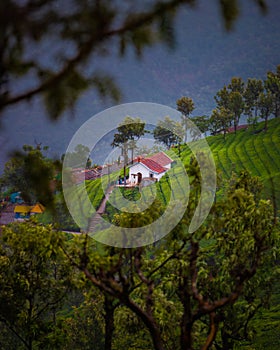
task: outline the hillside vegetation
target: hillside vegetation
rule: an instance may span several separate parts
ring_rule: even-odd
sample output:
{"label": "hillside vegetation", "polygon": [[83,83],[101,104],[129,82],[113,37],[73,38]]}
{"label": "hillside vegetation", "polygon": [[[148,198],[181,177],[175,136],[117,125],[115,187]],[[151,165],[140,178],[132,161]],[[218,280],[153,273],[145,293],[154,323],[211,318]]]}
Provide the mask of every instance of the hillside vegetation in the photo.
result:
{"label": "hillside vegetation", "polygon": [[[247,170],[254,176],[259,176],[263,184],[262,197],[266,199],[270,199],[275,208],[275,213],[279,214],[280,206],[280,189],[278,184],[280,183],[280,124],[278,118],[269,121],[267,132],[260,131],[263,127],[263,123],[258,124],[257,130],[240,130],[235,134],[233,133],[227,134],[225,141],[223,135],[211,136],[207,137],[207,141],[212,151],[216,165],[217,174],[221,174],[223,179],[229,179],[234,172],[237,174],[243,170]],[[182,193],[183,178],[175,167],[168,172],[168,176],[164,176],[157,185],[157,196],[165,206],[170,198],[175,199],[177,194]],[[103,195],[100,179],[92,181],[88,181],[86,186],[90,199],[96,209],[101,202]],[[190,160],[191,154],[190,148],[186,145],[181,147],[181,158],[184,164],[188,164]],[[114,190],[110,199],[111,202],[118,202],[118,199],[121,194],[118,190]],[[142,190],[142,197],[145,197],[150,191],[149,187]],[[110,207],[110,216],[113,216],[114,210]],[[135,197],[132,193],[131,200],[137,200],[137,196]],[[173,186],[170,186],[170,179],[173,178]],[[130,197],[131,190],[125,190],[128,191],[127,196]]]}
{"label": "hillside vegetation", "polygon": [[[280,203],[280,191],[279,187],[280,179],[280,126],[279,119],[274,119],[269,121],[267,132],[262,131],[263,123],[258,124],[257,129],[253,130],[250,129],[237,131],[236,136],[234,133],[226,135],[226,139],[221,135],[207,137],[207,141],[212,151],[215,161],[218,175],[220,174],[224,180],[229,179],[233,173],[238,173],[243,170],[248,170],[253,176],[259,176],[263,184],[262,197],[267,199],[271,199],[272,203],[275,207],[275,214],[279,215]],[[247,350],[254,349],[258,350],[265,349],[274,350],[279,349],[279,315],[280,311],[279,304],[280,300],[279,287],[279,281],[275,285],[269,305],[263,305],[259,309],[254,318],[250,321],[251,340],[247,342],[243,339],[236,341],[235,348]],[[140,194],[138,188],[132,189],[123,189],[115,188],[112,193],[106,207],[106,219],[112,222],[114,215],[119,212],[114,206],[114,204],[120,204],[123,195],[130,203],[141,198],[145,200],[152,196],[156,186],[156,196],[162,203],[165,208],[171,199],[176,199],[183,191],[183,177],[181,172],[176,167],[169,170],[168,172],[157,184],[140,189]],[[87,189],[92,200],[96,207],[101,197],[100,194],[100,180],[87,183]],[[181,158],[185,165],[190,163],[191,153],[189,146],[185,145],[181,147]],[[174,148],[175,152],[179,153],[178,148]],[[223,186],[223,181],[218,185]]]}
{"label": "hillside vegetation", "polygon": [[[223,178],[229,179],[233,172],[238,173],[243,170],[249,171],[252,175],[260,177],[264,187],[262,193],[263,197],[270,200],[275,204],[278,212],[280,208],[280,190],[279,186],[280,180],[280,123],[278,118],[269,121],[268,131],[257,132],[263,128],[263,123],[260,123],[256,131],[250,129],[237,131],[236,135],[233,133],[227,134],[225,141],[222,135],[207,137],[207,141],[212,151],[216,164],[217,172],[221,172]],[[186,164],[191,155],[189,148],[185,147],[182,153],[182,158]]]}

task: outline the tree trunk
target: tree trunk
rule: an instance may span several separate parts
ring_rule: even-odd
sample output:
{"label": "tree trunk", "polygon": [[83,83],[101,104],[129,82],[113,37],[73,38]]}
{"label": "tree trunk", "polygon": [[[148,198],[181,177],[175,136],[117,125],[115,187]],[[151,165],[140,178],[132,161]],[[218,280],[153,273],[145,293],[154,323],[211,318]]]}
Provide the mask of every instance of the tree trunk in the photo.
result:
{"label": "tree trunk", "polygon": [[226,332],[222,330],[221,332],[222,344],[222,349],[225,350],[232,350],[233,348],[233,343],[229,336],[228,336],[227,332]]}
{"label": "tree trunk", "polygon": [[128,146],[126,142],[124,145],[124,155],[123,153],[124,159],[124,169],[123,167],[124,171],[124,185],[126,188],[126,167],[128,163],[128,148],[127,148]]}
{"label": "tree trunk", "polygon": [[131,300],[126,298],[122,300],[127,307],[133,312],[143,321],[147,328],[149,332],[153,342],[154,350],[165,350],[161,336],[160,330],[155,320],[151,314],[149,314],[142,309],[135,303]]}
{"label": "tree trunk", "polygon": [[207,337],[206,341],[202,348],[202,350],[206,350],[210,349],[216,337],[216,336],[218,329],[218,323],[216,320],[216,316],[214,312],[212,312],[209,316],[210,322],[209,329],[209,333]]}
{"label": "tree trunk", "polygon": [[[193,324],[190,322],[184,317],[185,316],[184,314],[183,318],[182,322],[184,322],[184,328],[185,329],[181,329],[180,343],[180,349],[183,350],[192,350],[192,335],[191,333]],[[182,328],[182,326],[180,327]]]}
{"label": "tree trunk", "polygon": [[124,162],[124,168],[123,166],[124,174],[124,184],[126,187],[126,166]]}
{"label": "tree trunk", "polygon": [[31,295],[30,297],[28,297],[29,306],[27,316],[27,328],[28,332],[27,341],[27,348],[28,350],[32,350],[33,346],[33,339],[31,329],[31,324],[33,308],[33,299]]}
{"label": "tree trunk", "polygon": [[132,159],[131,160],[131,164],[135,163],[134,162],[134,158],[133,160],[134,156],[134,148],[132,147],[131,151],[131,155]]}
{"label": "tree trunk", "polygon": [[183,283],[182,283],[179,297],[183,306],[183,313],[180,326],[181,330],[180,339],[180,346],[181,350],[192,350],[192,329],[193,325],[192,318],[191,303],[191,299],[190,295],[188,291],[188,285],[189,283],[188,278],[184,277],[183,279]]}
{"label": "tree trunk", "polygon": [[110,297],[106,296],[105,297],[105,343],[105,350],[111,350],[112,348],[112,343],[114,328],[114,311],[115,309],[113,305],[112,304],[112,300],[110,300]]}
{"label": "tree trunk", "polygon": [[280,115],[280,110],[279,105],[276,101],[275,106],[275,118],[279,117]]}
{"label": "tree trunk", "polygon": [[236,116],[235,115],[234,122],[234,131],[236,135],[238,122],[238,117]]}
{"label": "tree trunk", "polygon": [[265,118],[265,129],[264,127],[265,131],[267,131],[268,125],[268,114]]}

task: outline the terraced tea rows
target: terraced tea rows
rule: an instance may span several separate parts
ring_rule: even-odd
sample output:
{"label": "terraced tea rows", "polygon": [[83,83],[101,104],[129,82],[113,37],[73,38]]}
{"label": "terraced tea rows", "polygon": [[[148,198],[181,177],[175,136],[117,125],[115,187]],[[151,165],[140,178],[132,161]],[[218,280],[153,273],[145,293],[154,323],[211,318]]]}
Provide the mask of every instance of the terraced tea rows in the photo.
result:
{"label": "terraced tea rows", "polygon": [[[232,134],[228,134],[225,141],[221,135],[214,137],[210,137],[207,139],[213,153],[217,168],[221,170],[227,179],[233,170],[237,172],[246,169],[253,175],[260,177],[264,186],[263,193],[263,197],[271,199],[275,198],[278,211],[280,208],[280,190],[279,186],[280,182],[280,120],[274,119],[269,122],[269,127],[267,132],[262,132],[255,134],[251,131],[240,130],[236,135]],[[263,124],[261,123],[258,128],[262,128]]]}
{"label": "terraced tea rows", "polygon": [[[268,130],[254,134],[251,130],[239,130],[236,135],[232,133],[227,135],[225,141],[222,135],[208,137],[207,140],[215,160],[217,171],[222,173],[224,178],[229,178],[233,171],[237,173],[243,170],[248,170],[252,175],[260,177],[264,187],[262,193],[263,197],[272,200],[278,211],[280,207],[280,122],[277,118],[269,121]],[[165,207],[171,199],[176,199],[180,194],[184,193],[185,188],[184,176],[181,170],[175,167],[168,172],[156,185],[156,196]],[[88,181],[86,186],[90,199],[96,209],[104,197],[100,179],[92,181]],[[181,159],[186,165],[190,161],[191,152],[188,147],[181,146]],[[152,194],[152,188],[148,187],[141,189],[141,195],[145,201]],[[113,191],[113,202],[119,200],[120,192]],[[259,129],[263,128],[263,123],[259,123]],[[130,198],[130,200],[135,200],[139,198]],[[103,184],[104,189],[107,184]]]}

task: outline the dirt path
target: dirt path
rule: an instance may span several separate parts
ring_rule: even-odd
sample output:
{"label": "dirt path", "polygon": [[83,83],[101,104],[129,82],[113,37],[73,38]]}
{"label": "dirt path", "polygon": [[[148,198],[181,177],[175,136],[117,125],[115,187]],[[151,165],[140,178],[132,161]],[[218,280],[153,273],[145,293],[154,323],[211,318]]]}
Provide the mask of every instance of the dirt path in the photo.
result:
{"label": "dirt path", "polygon": [[105,212],[106,204],[113,190],[114,186],[115,185],[113,185],[108,188],[102,201],[99,207],[90,220],[88,227],[88,231],[89,233],[93,233],[95,230],[96,226],[102,222],[103,220],[101,216]]}

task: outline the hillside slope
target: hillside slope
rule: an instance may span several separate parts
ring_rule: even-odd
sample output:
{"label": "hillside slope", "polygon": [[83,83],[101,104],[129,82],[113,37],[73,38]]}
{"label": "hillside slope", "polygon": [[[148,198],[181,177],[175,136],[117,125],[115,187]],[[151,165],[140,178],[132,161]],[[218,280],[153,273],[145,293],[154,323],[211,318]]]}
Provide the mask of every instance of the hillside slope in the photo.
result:
{"label": "hillside slope", "polygon": [[[275,214],[279,215],[280,203],[280,120],[274,119],[269,121],[268,130],[255,133],[251,129],[238,131],[236,135],[234,133],[226,135],[226,139],[221,135],[207,137],[207,141],[212,151],[216,165],[217,174],[221,173],[223,179],[229,179],[234,171],[237,174],[243,170],[247,170],[254,176],[258,176],[263,184],[262,197],[266,199],[270,199],[275,209]],[[166,205],[171,195],[174,200],[178,194],[182,193],[183,179],[181,175],[175,167],[168,172],[168,177],[164,176],[157,185],[157,197]],[[87,190],[94,206],[97,207],[102,197],[102,192],[100,180],[95,180],[87,182]],[[181,146],[181,158],[184,164],[188,164],[191,156],[191,152],[188,146]],[[116,190],[110,200],[115,203],[121,194]],[[145,198],[150,192],[149,188],[142,190],[142,196]],[[171,190],[168,178],[174,178],[173,187]],[[257,131],[263,129],[263,123],[258,124]],[[97,195],[98,201],[95,200]]]}
{"label": "hillside slope", "polygon": [[[223,135],[213,136],[206,138],[213,153],[217,169],[217,172],[221,172],[224,178],[230,178],[233,172],[238,173],[243,170],[248,170],[252,175],[259,176],[264,186],[262,193],[263,198],[270,198],[275,205],[279,216],[280,204],[280,119],[272,119],[269,123],[267,132],[262,132],[254,133],[251,129],[238,131],[237,134],[228,134],[224,140]],[[279,349],[279,321],[280,307],[279,280],[275,285],[269,308],[261,308],[250,322],[250,326],[254,333],[253,338],[250,342],[241,341],[236,343],[236,349],[242,349],[246,350],[253,349],[264,349],[275,350]],[[168,172],[169,176],[175,178],[175,186],[170,188],[168,177],[164,176],[157,184],[157,196],[165,206],[171,198],[175,198],[179,193],[183,192],[180,174],[173,168]],[[107,219],[111,221],[114,215],[117,211],[112,204],[119,202],[122,195],[131,201],[135,201],[139,199],[138,189],[127,189],[121,192],[116,188],[112,193],[106,209],[107,213]],[[189,163],[191,152],[186,145],[182,149],[182,159],[185,164]],[[148,198],[149,193],[151,186],[141,189],[141,195],[144,199]],[[94,183],[98,186],[97,182],[88,182],[87,188],[89,192],[94,191]],[[263,123],[259,123],[257,130],[263,129]]]}
{"label": "hillside slope", "polygon": [[[262,197],[271,200],[279,214],[280,204],[280,120],[274,119],[269,121],[267,132],[260,131],[263,127],[263,122],[259,123],[256,132],[250,128],[247,130],[239,130],[236,135],[232,133],[226,135],[226,139],[221,135],[207,137],[206,139],[212,151],[216,165],[217,173],[221,173],[224,179],[229,179],[233,172],[238,173],[243,170],[247,170],[254,176],[258,176],[263,184]],[[187,163],[192,153],[186,145],[181,153],[184,162]]]}
{"label": "hillside slope", "polygon": [[[222,171],[223,175],[228,179],[231,175],[232,171],[239,172],[245,169],[255,176],[259,176],[264,186],[263,193],[264,198],[275,200],[278,211],[280,208],[280,190],[279,186],[280,182],[280,120],[274,119],[269,122],[269,126],[267,132],[261,132],[254,134],[252,130],[239,130],[236,135],[234,133],[226,135],[226,140],[224,140],[222,135],[209,137],[207,139],[213,153],[216,164],[218,170]],[[263,123],[259,123],[258,130],[263,127]]]}

